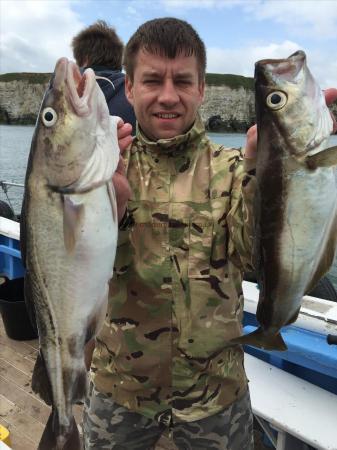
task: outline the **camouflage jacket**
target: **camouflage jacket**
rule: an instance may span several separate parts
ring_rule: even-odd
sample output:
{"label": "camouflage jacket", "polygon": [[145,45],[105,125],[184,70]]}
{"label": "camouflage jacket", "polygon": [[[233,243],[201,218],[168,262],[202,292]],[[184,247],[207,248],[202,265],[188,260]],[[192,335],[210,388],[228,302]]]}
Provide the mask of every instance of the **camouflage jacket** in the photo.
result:
{"label": "camouflage jacket", "polygon": [[243,308],[242,271],[251,265],[252,223],[251,206],[255,188],[255,161],[244,160],[240,151],[211,143],[199,118],[189,132],[173,139],[150,142],[138,131],[136,139],[126,153],[127,176],[132,190],[132,197],[128,204],[129,226],[120,231],[115,266],[115,274],[110,286],[109,306],[104,326],[98,338],[93,360],[92,377],[97,390],[106,393],[119,404],[164,423],[198,420],[216,413],[228,406],[247,391],[247,382],[243,366],[243,352],[240,346],[225,347],[226,341],[241,334],[241,324]]}

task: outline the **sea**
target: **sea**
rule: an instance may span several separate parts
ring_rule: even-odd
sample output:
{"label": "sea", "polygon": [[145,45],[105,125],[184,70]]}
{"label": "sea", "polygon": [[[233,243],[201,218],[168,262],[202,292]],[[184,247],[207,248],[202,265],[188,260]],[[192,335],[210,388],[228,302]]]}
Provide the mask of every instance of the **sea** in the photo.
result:
{"label": "sea", "polygon": [[[26,126],[0,125],[0,181],[12,182],[22,184],[24,183],[25,174],[31,142],[34,130],[34,126]],[[244,145],[246,136],[240,133],[208,133],[209,137],[215,142],[230,147],[238,148]],[[6,194],[0,187],[0,200],[4,200],[11,205],[17,215],[20,213],[23,194],[23,187],[9,187]],[[337,290],[337,256],[334,265],[328,275]],[[337,135],[331,136],[330,145],[337,145]]]}

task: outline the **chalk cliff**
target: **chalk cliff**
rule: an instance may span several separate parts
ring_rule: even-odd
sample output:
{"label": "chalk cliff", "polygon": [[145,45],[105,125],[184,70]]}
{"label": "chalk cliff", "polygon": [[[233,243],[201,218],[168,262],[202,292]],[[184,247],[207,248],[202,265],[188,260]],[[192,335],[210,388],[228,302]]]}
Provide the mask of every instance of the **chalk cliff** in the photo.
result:
{"label": "chalk cliff", "polygon": [[[47,74],[41,74],[43,75],[42,79],[35,80],[33,81],[30,76],[27,77],[18,77],[18,80],[13,77],[9,77],[9,75],[19,75],[21,74],[7,74],[0,76],[0,123],[13,124],[34,124],[38,113],[45,90],[48,83],[49,75]],[[9,79],[6,78],[7,75]],[[30,75],[34,74],[26,74]]]}
{"label": "chalk cliff", "polygon": [[[205,100],[200,110],[201,116],[207,128],[214,131],[245,132],[255,121],[255,112],[253,82],[252,78],[233,75],[206,74],[206,83]],[[32,73],[0,74],[0,124],[34,124],[39,110],[43,96],[51,74]],[[337,102],[333,106],[333,111],[337,117]]]}
{"label": "chalk cliff", "polygon": [[[216,78],[210,78],[211,83],[215,83],[220,85],[206,84],[206,91],[205,100],[201,108],[201,116],[204,122],[211,128],[216,130],[241,131],[245,131],[250,124],[254,121],[254,95],[252,89],[248,89],[240,85],[242,79],[245,81],[244,77],[228,76],[214,74]],[[50,74],[38,74],[28,73],[26,74],[6,74],[0,76],[0,123],[15,124],[34,124],[37,116],[44,92],[47,86]],[[222,84],[225,82],[231,84],[235,87]],[[208,78],[213,74],[208,74]]]}

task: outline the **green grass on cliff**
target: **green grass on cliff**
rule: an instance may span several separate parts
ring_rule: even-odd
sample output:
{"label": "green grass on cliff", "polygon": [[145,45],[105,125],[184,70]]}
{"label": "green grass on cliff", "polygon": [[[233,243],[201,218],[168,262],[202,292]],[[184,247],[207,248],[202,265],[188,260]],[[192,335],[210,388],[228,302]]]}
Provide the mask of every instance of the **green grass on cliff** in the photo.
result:
{"label": "green grass on cliff", "polygon": [[[206,76],[206,85],[220,86],[224,85],[229,87],[233,89],[238,89],[241,87],[248,90],[252,90],[254,87],[253,78],[235,75],[227,74],[221,74],[208,73]],[[9,73],[0,75],[0,81],[4,82],[19,81],[19,80],[26,81],[33,84],[40,84],[48,82],[51,76],[51,73],[27,73]]]}
{"label": "green grass on cliff", "polygon": [[254,80],[253,78],[236,75],[228,74],[224,74],[206,73],[206,85],[221,86],[225,85],[232,89],[238,89],[241,87],[248,90],[254,90]]}
{"label": "green grass on cliff", "polygon": [[27,81],[31,84],[43,84],[48,82],[51,77],[51,73],[28,73],[22,72],[24,73],[11,73],[1,74],[0,77],[0,82],[22,81]]}

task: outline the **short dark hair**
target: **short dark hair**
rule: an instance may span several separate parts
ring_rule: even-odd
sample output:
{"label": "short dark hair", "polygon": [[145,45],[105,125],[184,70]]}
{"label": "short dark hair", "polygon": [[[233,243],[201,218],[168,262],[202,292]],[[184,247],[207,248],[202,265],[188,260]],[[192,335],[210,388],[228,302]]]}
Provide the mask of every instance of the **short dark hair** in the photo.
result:
{"label": "short dark hair", "polygon": [[72,43],[73,54],[77,64],[80,66],[100,65],[110,67],[116,70],[121,70],[122,64],[123,49],[124,45],[113,28],[109,27],[107,23],[103,20],[99,20],[81,31],[73,38]]}
{"label": "short dark hair", "polygon": [[198,34],[190,24],[185,21],[175,18],[168,17],[150,20],[141,25],[128,41],[125,48],[123,64],[126,72],[132,82],[133,80],[136,56],[141,49],[153,54],[159,54],[172,59],[179,54],[183,54],[187,56],[195,55],[199,68],[199,77],[201,81],[205,78],[206,64],[206,53],[205,46]]}

